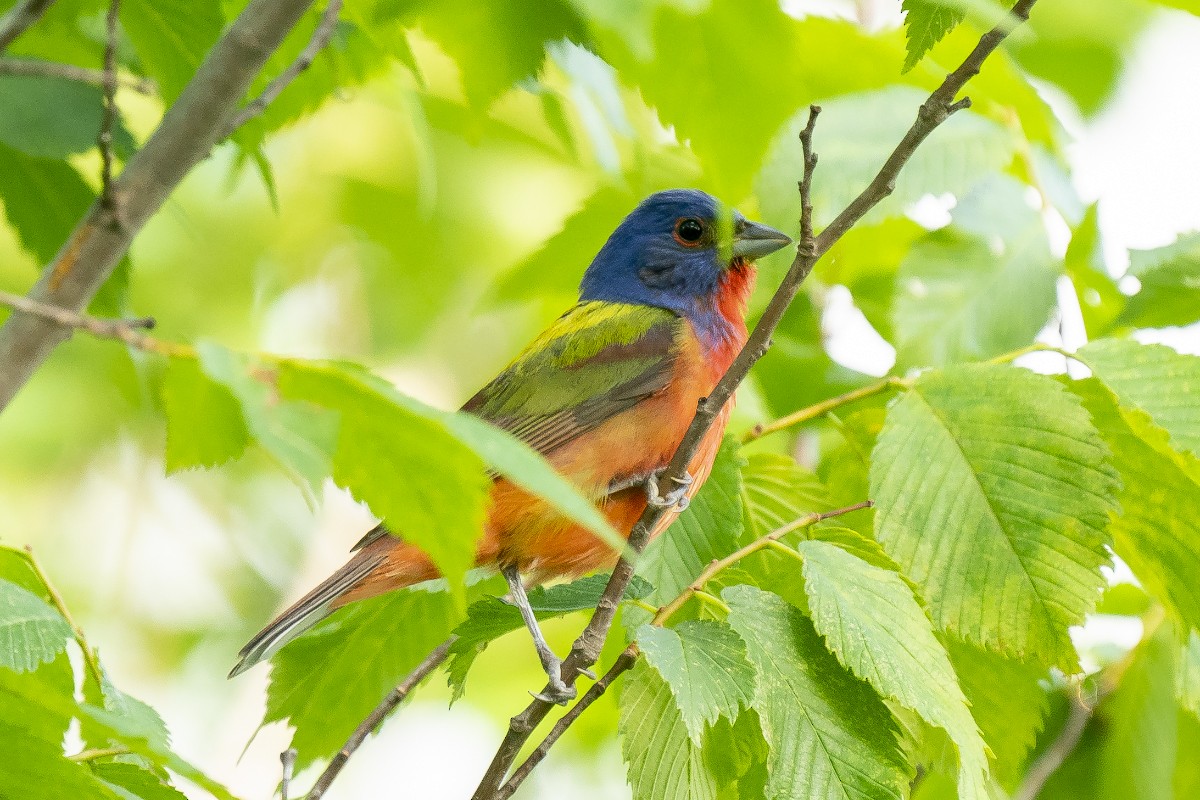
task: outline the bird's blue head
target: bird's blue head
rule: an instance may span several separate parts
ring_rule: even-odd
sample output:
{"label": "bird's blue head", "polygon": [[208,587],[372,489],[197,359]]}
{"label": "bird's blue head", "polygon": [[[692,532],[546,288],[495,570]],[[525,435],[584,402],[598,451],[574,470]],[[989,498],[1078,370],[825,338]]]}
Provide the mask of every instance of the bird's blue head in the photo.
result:
{"label": "bird's blue head", "polygon": [[697,322],[714,312],[713,304],[724,274],[729,270],[787,246],[791,238],[767,226],[748,221],[738,211],[729,209],[711,196],[698,190],[676,189],[651,194],[620,223],[586,271],[580,287],[580,301],[593,300],[647,305],[668,309]]}

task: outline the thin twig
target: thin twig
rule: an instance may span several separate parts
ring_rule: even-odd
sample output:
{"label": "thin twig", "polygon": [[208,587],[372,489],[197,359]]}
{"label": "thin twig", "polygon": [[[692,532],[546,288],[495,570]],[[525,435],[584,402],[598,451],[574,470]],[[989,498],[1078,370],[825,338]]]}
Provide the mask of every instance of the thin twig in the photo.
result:
{"label": "thin twig", "polygon": [[[763,549],[782,547],[793,557],[800,556],[797,552],[779,544],[778,540],[790,533],[828,519],[871,507],[871,501],[864,501],[857,504],[827,512],[806,515],[769,533],[722,559],[712,561],[695,580],[670,602],[659,609],[650,624],[662,627],[690,598],[706,595],[703,587],[722,571],[748,556]],[[632,668],[640,652],[635,644],[630,644],[621,654],[611,667],[558,722],[505,783],[492,795],[492,800],[507,800],[547,754],[553,745],[586,709],[602,695],[619,675]]]}
{"label": "thin twig", "polygon": [[110,0],[106,21],[106,38],[104,56],[103,108],[101,125],[97,140],[101,158],[101,190],[99,199],[100,205],[109,212],[114,223],[119,226],[121,222],[121,214],[112,188],[113,154],[113,128],[117,115],[115,96],[117,87],[116,56],[120,0]]}
{"label": "thin twig", "polygon": [[742,442],[747,443],[775,432],[816,419],[842,406],[886,391],[893,388],[902,388],[908,385],[909,381],[894,376],[890,376],[881,380],[812,405],[770,422],[757,425],[743,435]]}
{"label": "thin twig", "polygon": [[[915,121],[866,189],[815,239],[811,253],[798,248],[796,257],[741,351],[709,396],[698,403],[697,412],[680,445],[659,480],[659,493],[665,493],[683,477],[709,428],[751,368],[770,346],[771,338],[793,298],[819,258],[874,206],[893,191],[897,175],[926,137],[955,112],[969,106],[969,99],[955,100],[959,92],[1016,23],[1007,22],[985,33],[957,70],[951,72],[920,108]],[[563,663],[563,681],[573,686],[579,671],[594,664],[613,621],[618,602],[632,577],[633,565],[623,557],[618,563],[590,621]],[[508,730],[471,800],[492,798],[533,730],[549,713],[551,704],[536,698],[523,712],[511,718]],[[637,554],[644,549],[652,532],[667,511],[662,507],[649,506],[630,531],[629,548]],[[1011,12],[1018,22],[1026,20],[1035,0],[1018,0]],[[811,170],[806,158],[805,171]]]}
{"label": "thin twig", "polygon": [[4,51],[13,41],[39,20],[54,0],[25,0],[7,13],[0,21],[0,54]]}
{"label": "thin twig", "polygon": [[[1036,800],[1047,782],[1057,771],[1080,743],[1088,725],[1103,701],[1119,688],[1122,681],[1138,654],[1140,646],[1132,649],[1119,660],[1103,670],[1096,683],[1093,696],[1085,700],[1078,692],[1072,696],[1070,713],[1056,737],[1029,768],[1012,800]],[[1143,620],[1143,643],[1155,635],[1165,619],[1165,612],[1161,606],[1155,606]]]}
{"label": "thin twig", "polygon": [[327,45],[336,29],[343,0],[329,0],[320,20],[309,42],[293,63],[282,73],[269,83],[262,93],[230,120],[219,139],[226,139],[250,120],[262,114],[265,110],[292,81],[311,66],[319,52]]}
{"label": "thin twig", "polygon": [[798,187],[801,200],[801,216],[800,220],[801,238],[798,248],[799,252],[812,257],[815,251],[815,240],[812,219],[813,208],[811,198],[812,180],[818,158],[812,147],[812,138],[817,118],[821,111],[821,106],[813,104],[809,108],[809,114],[807,122],[799,136],[802,148],[803,162],[803,175]]}
{"label": "thin twig", "polygon": [[[10,75],[28,77],[54,77],[104,88],[106,72],[100,70],[90,69],[74,65],[31,58],[0,58],[0,75]],[[118,84],[141,94],[152,95],[158,92],[157,82],[149,78],[122,74],[118,74]]]}
{"label": "thin twig", "polygon": [[24,551],[26,560],[51,599],[52,603],[66,621],[72,630],[75,639],[82,652],[85,664],[95,680],[98,687],[103,688],[104,682],[103,672],[96,653],[86,638],[83,631],[71,614],[64,600],[35,556],[31,546],[25,546]]}
{"label": "thin twig", "polygon": [[35,315],[64,327],[82,330],[96,337],[114,339],[141,350],[169,355],[179,354],[188,349],[183,346],[150,337],[139,331],[154,329],[156,322],[152,317],[129,319],[102,319],[85,315],[36,301],[24,296],[0,291],[0,306],[7,306],[23,312]]}
{"label": "thin twig", "polygon": [[280,789],[281,800],[289,800],[290,786],[293,776],[298,753],[296,749],[289,748],[280,753],[280,758],[282,770]]}
{"label": "thin twig", "polygon": [[435,649],[396,687],[388,695],[354,731],[320,776],[307,796],[307,800],[319,800],[325,793],[354,753],[378,726],[408,695],[415,687],[448,657],[450,648],[458,638],[453,635]]}

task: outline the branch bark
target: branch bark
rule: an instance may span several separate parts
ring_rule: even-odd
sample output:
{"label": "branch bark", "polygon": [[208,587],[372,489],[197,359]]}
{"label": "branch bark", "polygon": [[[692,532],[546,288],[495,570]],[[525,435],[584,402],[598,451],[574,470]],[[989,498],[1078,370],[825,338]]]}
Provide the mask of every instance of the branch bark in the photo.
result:
{"label": "branch bark", "polygon": [[310,67],[318,54],[329,42],[336,28],[342,5],[342,0],[329,0],[321,19],[309,42],[294,62],[282,73],[273,80],[256,99],[243,108],[228,124],[219,139],[226,139],[247,122],[263,113],[266,109],[293,80]]}
{"label": "branch bark", "polygon": [[[0,75],[7,75],[37,77],[54,77],[104,88],[106,72],[73,65],[31,58],[0,58]],[[157,83],[149,78],[118,74],[117,78],[118,84],[141,94],[151,95],[157,93]]]}
{"label": "branch bark", "polygon": [[306,800],[320,800],[357,749],[388,715],[407,697],[410,692],[448,657],[450,648],[458,637],[451,636],[428,655],[371,713],[354,731],[320,776],[307,796]]}
{"label": "branch bark", "polygon": [[[93,204],[29,294],[30,300],[77,312],[82,311],[128,249],[134,236],[160,207],[186,174],[211,151],[266,61],[311,5],[313,0],[253,0],[204,59],[198,71],[142,149],[135,154],[112,185],[112,194],[120,210],[120,219],[100,202]],[[0,329],[0,412],[53,350],[70,331],[40,316],[18,311]]]}
{"label": "branch bark", "polygon": [[13,8],[0,21],[0,54],[4,51],[13,41],[39,20],[54,0],[26,0]]}
{"label": "branch bark", "polygon": [[[956,99],[958,93],[1013,28],[1026,19],[1036,0],[1018,0],[1011,10],[1011,18],[984,34],[974,49],[920,107],[915,121],[868,186],[812,242],[812,248],[806,247],[803,236],[794,261],[741,352],[709,396],[700,401],[695,416],[676,453],[659,480],[659,493],[666,493],[683,475],[711,424],[753,366],[769,347],[774,330],[817,261],[865,214],[893,191],[897,175],[926,137],[954,113],[970,106],[969,98]],[[617,565],[592,618],[563,663],[563,677],[568,684],[574,684],[579,672],[595,663],[613,620],[617,604],[633,574],[633,564],[623,558]],[[509,729],[471,800],[494,798],[512,764],[535,728],[549,713],[551,704],[535,699],[524,711],[510,719]],[[642,551],[665,509],[649,505],[630,533],[629,546],[636,554]],[[815,161],[807,147],[801,190],[810,185]],[[807,134],[811,142],[812,118],[818,110],[811,107]],[[802,195],[802,207],[809,201]]]}

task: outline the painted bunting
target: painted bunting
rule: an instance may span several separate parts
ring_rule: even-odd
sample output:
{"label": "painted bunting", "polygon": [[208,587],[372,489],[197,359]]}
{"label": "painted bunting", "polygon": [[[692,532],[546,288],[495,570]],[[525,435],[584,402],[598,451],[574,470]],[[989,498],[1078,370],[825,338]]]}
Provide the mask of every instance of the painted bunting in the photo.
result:
{"label": "painted bunting", "polygon": [[[706,435],[682,486],[659,498],[656,480],[681,442],[699,400],[711,391],[746,341],[745,309],[755,280],[754,260],[788,245],[791,239],[774,229],[752,222],[699,190],[669,190],[651,195],[621,222],[584,273],[578,303],[538,336],[513,362],[463,406],[464,412],[478,415],[529,444],[595,502],[618,532],[628,533],[649,502],[681,510],[709,473],[731,409],[727,404]],[[487,520],[477,549],[476,564],[499,568],[509,582],[512,601],[520,607],[550,680],[552,699],[563,702],[571,696],[559,673],[560,662],[543,640],[525,595],[525,584],[580,575],[616,562],[612,548],[583,528],[558,514],[545,502],[497,476],[492,486]],[[231,677],[266,658],[338,606],[439,577],[425,553],[380,526],[361,539],[348,563],[279,616],[245,646]],[[659,533],[675,518],[666,514],[655,533]]]}

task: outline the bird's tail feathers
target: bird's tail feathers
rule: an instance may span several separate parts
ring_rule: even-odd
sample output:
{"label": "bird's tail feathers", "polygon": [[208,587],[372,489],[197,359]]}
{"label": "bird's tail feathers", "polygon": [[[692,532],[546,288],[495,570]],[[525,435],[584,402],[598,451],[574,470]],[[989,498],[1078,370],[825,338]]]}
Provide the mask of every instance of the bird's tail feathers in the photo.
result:
{"label": "bird's tail feathers", "polygon": [[233,678],[260,662],[266,660],[329,614],[338,600],[383,562],[383,555],[360,553],[343,567],[281,614],[246,644],[239,653],[239,660],[228,676]]}

